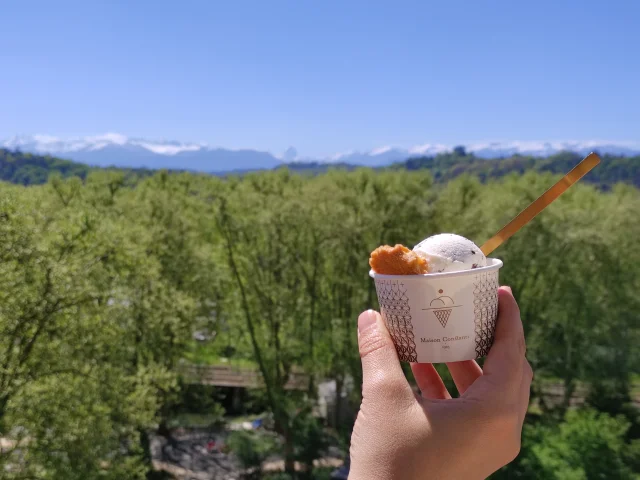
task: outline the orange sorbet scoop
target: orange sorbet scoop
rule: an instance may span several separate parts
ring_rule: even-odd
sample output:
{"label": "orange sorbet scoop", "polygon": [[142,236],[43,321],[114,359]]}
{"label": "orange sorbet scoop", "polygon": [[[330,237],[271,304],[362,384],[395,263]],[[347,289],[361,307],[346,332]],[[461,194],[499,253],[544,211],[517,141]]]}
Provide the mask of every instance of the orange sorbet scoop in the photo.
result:
{"label": "orange sorbet scoop", "polygon": [[411,275],[428,273],[428,267],[426,259],[418,255],[413,251],[402,245],[398,244],[393,247],[387,245],[379,247],[372,252],[369,261],[370,266],[376,273],[390,275]]}

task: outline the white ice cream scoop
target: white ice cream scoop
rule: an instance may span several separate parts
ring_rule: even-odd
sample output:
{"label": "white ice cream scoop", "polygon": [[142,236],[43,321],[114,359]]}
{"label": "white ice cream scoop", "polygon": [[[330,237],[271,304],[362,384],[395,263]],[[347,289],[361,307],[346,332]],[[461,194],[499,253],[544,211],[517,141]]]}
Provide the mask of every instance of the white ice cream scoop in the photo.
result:
{"label": "white ice cream scoop", "polygon": [[487,266],[487,260],[480,248],[475,243],[468,239],[459,235],[453,234],[446,233],[435,235],[427,238],[414,247],[413,251],[427,260],[428,268],[428,273],[436,273],[458,271]]}

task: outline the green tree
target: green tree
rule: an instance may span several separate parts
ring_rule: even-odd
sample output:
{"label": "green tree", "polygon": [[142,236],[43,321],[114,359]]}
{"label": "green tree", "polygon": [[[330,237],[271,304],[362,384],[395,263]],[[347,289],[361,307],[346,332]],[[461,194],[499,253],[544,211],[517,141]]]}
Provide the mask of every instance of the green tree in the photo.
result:
{"label": "green tree", "polygon": [[611,479],[633,479],[637,477],[624,460],[625,443],[624,436],[629,426],[628,422],[621,417],[614,418],[588,410],[581,411],[571,410],[566,413],[565,421],[545,435],[542,442],[531,448],[538,459],[542,470],[540,477],[546,478],[591,480],[604,478]]}

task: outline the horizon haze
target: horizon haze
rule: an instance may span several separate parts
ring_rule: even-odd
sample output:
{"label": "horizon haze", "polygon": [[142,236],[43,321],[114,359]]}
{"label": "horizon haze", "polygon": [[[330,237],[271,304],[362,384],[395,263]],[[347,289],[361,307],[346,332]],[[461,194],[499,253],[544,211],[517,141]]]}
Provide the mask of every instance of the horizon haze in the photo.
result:
{"label": "horizon haze", "polygon": [[616,142],[596,141],[578,142],[574,141],[556,142],[488,142],[477,144],[422,144],[407,148],[393,147],[381,147],[366,151],[349,151],[325,157],[315,158],[300,156],[293,147],[280,156],[264,151],[249,149],[230,149],[203,144],[184,143],[177,141],[159,141],[131,138],[121,134],[111,133],[102,135],[64,139],[48,135],[21,135],[0,141],[0,148],[38,154],[46,154],[94,166],[107,167],[111,166],[128,168],[177,169],[205,172],[224,172],[238,170],[270,169],[285,163],[339,163],[357,166],[380,167],[412,158],[435,155],[452,151],[455,147],[462,146],[468,152],[485,159],[495,159],[518,154],[545,157],[563,151],[568,151],[585,155],[593,151],[605,154],[624,156],[640,155],[640,144]]}

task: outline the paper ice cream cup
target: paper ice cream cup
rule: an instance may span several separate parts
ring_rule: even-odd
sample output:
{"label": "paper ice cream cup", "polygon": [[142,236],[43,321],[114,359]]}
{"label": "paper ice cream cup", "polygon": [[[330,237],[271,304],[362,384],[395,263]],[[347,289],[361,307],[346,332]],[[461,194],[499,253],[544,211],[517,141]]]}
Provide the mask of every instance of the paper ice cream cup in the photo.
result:
{"label": "paper ice cream cup", "polygon": [[436,363],[470,360],[486,356],[493,343],[498,311],[498,273],[503,264],[499,259],[488,258],[486,267],[453,272],[418,275],[382,275],[370,270],[370,275],[374,280],[381,313],[393,340],[400,360],[405,362]]}

